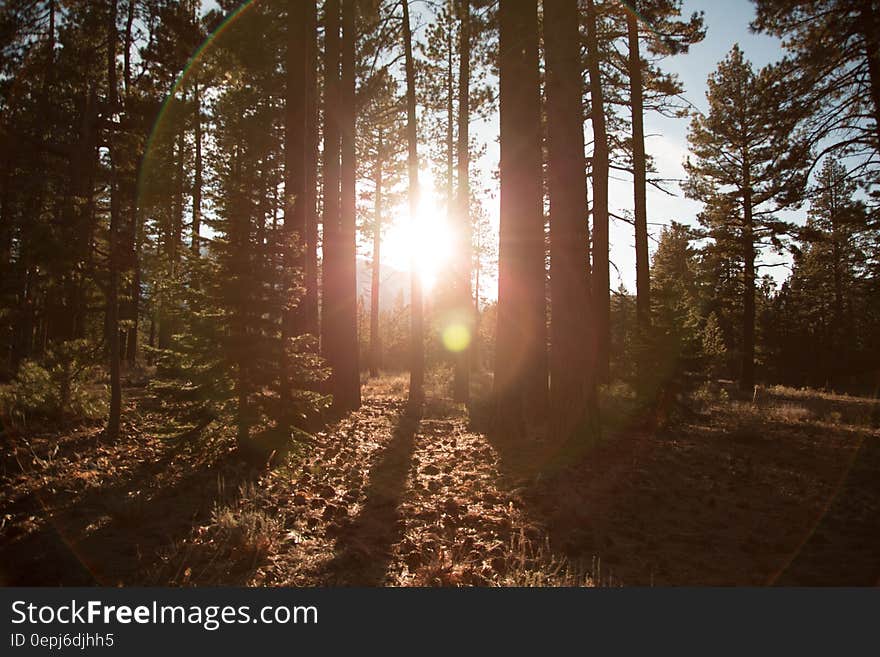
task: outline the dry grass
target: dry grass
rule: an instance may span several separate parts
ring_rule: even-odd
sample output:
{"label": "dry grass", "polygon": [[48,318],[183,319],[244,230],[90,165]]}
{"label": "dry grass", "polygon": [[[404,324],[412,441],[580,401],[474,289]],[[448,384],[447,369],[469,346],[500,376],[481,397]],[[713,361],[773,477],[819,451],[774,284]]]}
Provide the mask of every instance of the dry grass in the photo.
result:
{"label": "dry grass", "polygon": [[227,546],[234,551],[238,551],[255,560],[259,560],[267,555],[277,540],[283,527],[283,520],[269,515],[258,507],[258,495],[253,483],[241,486],[239,498],[233,504],[224,506],[216,505],[212,513],[211,522],[207,527],[207,532],[214,535],[214,541],[221,546]]}
{"label": "dry grass", "polygon": [[811,410],[804,406],[787,402],[783,402],[774,406],[770,409],[770,413],[774,418],[787,423],[794,423],[805,422],[813,419],[813,414]]}
{"label": "dry grass", "polygon": [[693,405],[711,416],[733,420],[734,433],[741,433],[742,427],[753,428],[772,422],[796,428],[803,425],[849,427],[853,429],[875,429],[880,427],[880,401],[874,398],[858,397],[805,388],[794,388],[778,385],[768,387],[758,386],[755,394],[748,399],[737,398],[724,387],[710,381],[696,389],[689,397]]}
{"label": "dry grass", "polygon": [[530,540],[523,531],[511,537],[503,575],[497,583],[500,586],[523,587],[608,587],[617,585],[611,573],[603,574],[601,560],[594,556],[589,567],[579,562],[573,562],[563,555],[554,554],[546,538],[541,542]]}
{"label": "dry grass", "polygon": [[406,395],[409,383],[409,375],[405,373],[386,373],[382,372],[378,378],[369,378],[365,380],[362,390],[362,395],[365,397],[369,396],[388,397],[402,397]]}
{"label": "dry grass", "polygon": [[767,388],[767,392],[773,396],[778,397],[814,399],[819,399],[829,401],[836,401],[862,403],[876,403],[877,399],[873,398],[854,396],[844,393],[828,392],[806,387],[798,388],[776,384]]}
{"label": "dry grass", "polygon": [[498,543],[485,555],[476,556],[461,545],[451,542],[437,550],[408,577],[397,585],[422,586],[558,587],[584,587],[617,586],[612,574],[602,572],[601,560],[594,556],[589,565],[581,562],[573,562],[565,556],[551,550],[548,538],[530,539],[523,530],[512,533],[508,543]]}
{"label": "dry grass", "polygon": [[[157,574],[157,580],[165,585],[228,585],[232,583],[242,584],[248,581],[259,566],[265,563],[269,556],[276,552],[283,541],[284,517],[270,514],[261,507],[262,494],[253,483],[241,485],[235,498],[229,502],[216,501],[209,524],[197,528],[192,538],[174,545],[165,553],[162,566]],[[225,497],[224,485],[221,479],[218,483],[220,501]]]}

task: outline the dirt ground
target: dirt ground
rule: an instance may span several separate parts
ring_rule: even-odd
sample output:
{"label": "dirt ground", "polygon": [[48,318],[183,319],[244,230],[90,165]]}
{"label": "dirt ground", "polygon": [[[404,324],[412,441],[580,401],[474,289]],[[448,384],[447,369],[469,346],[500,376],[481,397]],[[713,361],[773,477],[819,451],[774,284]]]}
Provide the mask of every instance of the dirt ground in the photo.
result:
{"label": "dirt ground", "polygon": [[575,456],[538,435],[512,441],[479,433],[464,408],[434,394],[420,422],[404,419],[405,379],[388,377],[366,384],[363,408],[320,433],[284,465],[267,468],[241,462],[222,439],[224,428],[209,428],[202,442],[180,441],[156,431],[162,424],[161,409],[149,409],[135,393],[129,395],[125,439],[105,445],[98,426],[15,439],[3,445],[0,497],[0,583],[11,585],[368,585],[880,585],[880,435],[876,401],[775,388],[756,404],[719,399],[705,401],[660,432],[650,432],[617,408],[600,444]]}

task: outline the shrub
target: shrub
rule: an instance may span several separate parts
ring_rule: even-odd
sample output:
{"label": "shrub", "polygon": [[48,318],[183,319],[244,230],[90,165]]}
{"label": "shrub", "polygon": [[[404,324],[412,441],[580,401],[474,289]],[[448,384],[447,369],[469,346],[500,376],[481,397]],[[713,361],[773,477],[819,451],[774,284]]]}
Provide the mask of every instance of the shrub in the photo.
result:
{"label": "shrub", "polygon": [[32,421],[64,421],[97,419],[106,413],[106,387],[94,383],[96,367],[96,350],[85,340],[63,342],[48,352],[42,363],[31,360],[23,360],[12,383],[0,390],[0,416],[8,426],[23,431]]}
{"label": "shrub", "polygon": [[233,559],[253,564],[265,558],[274,548],[280,537],[284,524],[283,518],[274,516],[261,509],[257,500],[258,494],[253,484],[240,486],[238,499],[226,506],[215,504],[207,531],[212,542],[227,560]]}
{"label": "shrub", "polygon": [[729,396],[726,390],[713,381],[708,381],[701,384],[692,394],[693,401],[702,406],[711,406],[725,403],[729,401]]}

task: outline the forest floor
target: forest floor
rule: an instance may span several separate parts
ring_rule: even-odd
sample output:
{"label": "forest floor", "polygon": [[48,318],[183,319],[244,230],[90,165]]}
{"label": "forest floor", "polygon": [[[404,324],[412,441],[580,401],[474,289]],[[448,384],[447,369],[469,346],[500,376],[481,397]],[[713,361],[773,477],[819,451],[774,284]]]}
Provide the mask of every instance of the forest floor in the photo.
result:
{"label": "forest floor", "polygon": [[124,439],[108,444],[96,425],[5,441],[0,474],[0,584],[15,585],[720,585],[879,585],[880,577],[880,413],[876,400],[773,387],[758,401],[729,399],[724,392],[699,393],[664,431],[648,431],[634,414],[631,395],[619,386],[603,393],[604,438],[599,445],[567,464],[558,445],[536,436],[512,442],[479,433],[479,407],[467,410],[443,397],[443,384],[435,384],[420,422],[403,417],[406,378],[389,376],[365,384],[363,408],[317,434],[312,443],[282,465],[269,468],[245,464],[229,449],[224,427],[208,428],[200,441],[182,441],[162,432],[163,410],[147,404],[143,390],[128,389]]}

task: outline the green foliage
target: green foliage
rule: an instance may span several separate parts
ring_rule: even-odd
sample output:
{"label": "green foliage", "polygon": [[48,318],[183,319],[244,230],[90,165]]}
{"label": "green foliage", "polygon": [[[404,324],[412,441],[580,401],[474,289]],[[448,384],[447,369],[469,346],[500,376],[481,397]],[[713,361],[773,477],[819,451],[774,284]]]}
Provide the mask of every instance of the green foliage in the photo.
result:
{"label": "green foliage", "polygon": [[655,352],[654,357],[667,365],[662,369],[676,373],[693,370],[698,366],[699,348],[698,332],[702,318],[700,314],[700,299],[697,278],[697,268],[696,251],[691,245],[692,234],[684,225],[675,222],[663,229],[652,263],[652,297],[653,333],[652,346]]}
{"label": "green foliage", "polygon": [[865,206],[856,199],[857,187],[841,162],[827,157],[818,176],[813,191],[807,223],[801,233],[801,244],[795,255],[792,273],[766,312],[764,332],[769,361],[775,380],[821,387],[869,383],[872,369],[880,365],[877,354],[880,331],[880,316],[877,311],[877,277],[872,265],[880,239],[880,231],[871,224]]}
{"label": "green foliage", "polygon": [[[236,426],[240,445],[257,453],[285,450],[326,408],[330,399],[319,392],[328,372],[318,354],[315,336],[295,332],[291,319],[304,295],[300,252],[303,247],[298,235],[279,220],[290,220],[287,204],[280,199],[279,187],[284,179],[284,104],[277,101],[285,93],[280,54],[284,53],[283,6],[268,4],[242,14],[235,27],[212,40],[179,88],[181,120],[186,122],[188,92],[195,78],[205,92],[203,128],[208,137],[204,157],[205,201],[213,210],[203,216],[211,238],[201,237],[201,249],[184,252],[157,244],[158,268],[149,293],[159,315],[161,349],[149,350],[156,362],[156,375],[149,388],[157,402],[184,422],[199,425],[215,417]],[[165,152],[172,150],[176,134],[187,126],[167,123],[165,144],[159,129],[145,169],[156,178],[154,208],[157,212],[156,232],[164,241],[181,239],[168,231],[179,230],[181,207],[168,214],[169,184],[163,181]]]}
{"label": "green foliage", "polygon": [[0,389],[0,416],[8,426],[22,431],[35,421],[66,421],[96,419],[106,412],[106,387],[96,383],[96,351],[93,345],[84,340],[62,342],[48,352],[42,362],[27,360],[22,362],[12,383]]}
{"label": "green foliage", "polygon": [[717,319],[715,313],[710,313],[701,332],[701,341],[702,353],[705,364],[705,372],[711,378],[716,378],[720,376],[724,370],[724,362],[727,351],[724,335]]}
{"label": "green foliage", "polygon": [[849,160],[852,175],[869,189],[878,183],[877,155],[880,150],[880,108],[878,104],[877,54],[880,43],[880,13],[875,2],[843,0],[754,0],[756,12],[751,28],[780,38],[787,55],[778,66],[788,80],[791,97],[795,99],[791,113],[804,127],[813,145],[836,157]]}
{"label": "green foliage", "polygon": [[729,400],[729,396],[726,390],[722,388],[714,381],[706,381],[696,388],[691,395],[692,400],[701,406],[708,407],[719,404],[727,403]]}
{"label": "green foliage", "polygon": [[[215,417],[244,419],[250,426],[270,422],[292,423],[294,427],[306,427],[329,406],[329,398],[317,391],[328,373],[316,351],[315,338],[309,335],[293,336],[283,343],[279,320],[262,323],[262,331],[255,331],[244,338],[235,332],[235,318],[245,309],[227,295],[228,275],[221,258],[189,258],[186,280],[180,291],[183,301],[180,317],[180,332],[174,335],[169,349],[151,349],[156,359],[156,375],[148,389],[165,409],[173,412],[184,422],[196,423]],[[286,377],[290,388],[288,398],[282,399],[282,377]],[[273,449],[289,447],[272,438]],[[252,280],[255,290],[266,289],[265,284]],[[251,303],[261,303],[257,295],[250,295]],[[286,441],[290,440],[291,433],[286,433]],[[215,243],[214,248],[225,248]]]}

